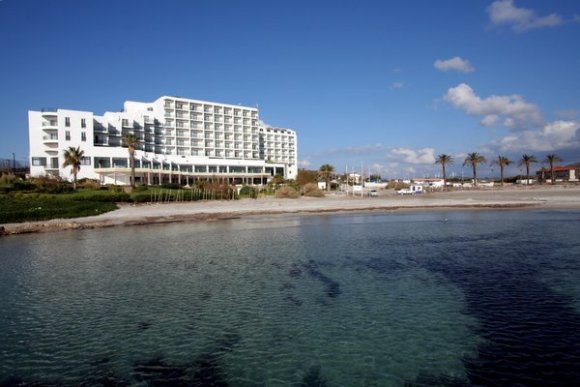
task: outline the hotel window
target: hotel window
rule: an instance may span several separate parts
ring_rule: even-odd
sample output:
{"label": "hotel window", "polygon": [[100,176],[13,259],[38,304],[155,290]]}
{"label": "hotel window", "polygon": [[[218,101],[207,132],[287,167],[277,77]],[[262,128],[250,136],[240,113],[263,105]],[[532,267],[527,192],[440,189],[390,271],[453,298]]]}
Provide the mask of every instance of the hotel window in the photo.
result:
{"label": "hotel window", "polygon": [[86,119],[82,118],[84,119],[81,119],[81,128],[86,128]]}
{"label": "hotel window", "polygon": [[82,142],[86,142],[86,132],[81,132],[81,140]]}
{"label": "hotel window", "polygon": [[65,125],[66,127],[70,127],[70,117],[65,117]]}
{"label": "hotel window", "polygon": [[70,135],[70,131],[65,131],[65,139],[66,141],[70,141],[71,139]]}
{"label": "hotel window", "polygon": [[81,165],[91,165],[91,158],[89,157],[82,157],[81,161]]}
{"label": "hotel window", "polygon": [[46,158],[44,157],[33,157],[32,160],[32,165],[35,166],[46,166]]}

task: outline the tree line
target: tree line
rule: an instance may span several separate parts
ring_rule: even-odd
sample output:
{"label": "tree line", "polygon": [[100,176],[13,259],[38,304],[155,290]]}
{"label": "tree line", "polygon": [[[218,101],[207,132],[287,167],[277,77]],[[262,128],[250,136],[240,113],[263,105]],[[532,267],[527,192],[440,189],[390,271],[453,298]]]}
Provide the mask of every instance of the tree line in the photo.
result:
{"label": "tree line", "polygon": [[[463,166],[470,165],[472,168],[474,185],[477,186],[477,169],[478,165],[487,163],[487,159],[482,155],[476,152],[468,153],[468,154],[463,163]],[[497,165],[500,169],[500,182],[503,187],[504,184],[504,169],[507,166],[515,162],[505,156],[499,155],[497,158],[491,161],[491,165]],[[518,161],[519,166],[525,166],[526,170],[526,183],[529,183],[530,177],[530,166],[538,161],[534,155],[523,154]],[[446,166],[454,164],[454,160],[452,156],[445,154],[439,154],[436,159],[435,164],[440,164],[442,168],[444,187],[446,184]],[[543,162],[549,164],[550,168],[551,181],[553,185],[555,181],[554,168],[554,164],[563,161],[558,155],[552,153],[545,156]]]}

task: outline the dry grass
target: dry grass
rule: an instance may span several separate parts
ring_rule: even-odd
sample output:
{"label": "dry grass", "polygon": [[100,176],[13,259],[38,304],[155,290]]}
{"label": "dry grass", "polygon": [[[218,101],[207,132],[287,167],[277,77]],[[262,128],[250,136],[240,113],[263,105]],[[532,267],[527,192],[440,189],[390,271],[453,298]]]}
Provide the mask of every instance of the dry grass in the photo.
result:
{"label": "dry grass", "polygon": [[315,183],[308,183],[303,187],[302,191],[304,196],[313,197],[324,197],[325,195],[323,191],[319,189],[317,184]]}
{"label": "dry grass", "polygon": [[295,199],[300,197],[300,195],[297,190],[289,186],[285,186],[283,187],[282,187],[276,191],[275,196],[277,198],[284,198]]}

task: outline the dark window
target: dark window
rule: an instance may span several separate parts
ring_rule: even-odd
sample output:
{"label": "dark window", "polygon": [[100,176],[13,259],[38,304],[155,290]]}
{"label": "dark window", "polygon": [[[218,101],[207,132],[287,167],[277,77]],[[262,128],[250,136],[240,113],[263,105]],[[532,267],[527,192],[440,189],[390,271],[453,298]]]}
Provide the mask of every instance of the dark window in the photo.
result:
{"label": "dark window", "polygon": [[82,118],[84,119],[81,119],[81,128],[86,128],[86,119]]}
{"label": "dark window", "polygon": [[65,125],[66,127],[70,127],[70,117],[65,117]]}
{"label": "dark window", "polygon": [[83,157],[81,160],[81,165],[91,165],[91,158],[89,157]]}
{"label": "dark window", "polygon": [[66,141],[70,141],[71,139],[70,135],[70,131],[65,131],[65,139]]}
{"label": "dark window", "polygon": [[81,132],[81,141],[85,142],[86,140],[86,132]]}
{"label": "dark window", "polygon": [[46,166],[46,158],[44,157],[32,157],[32,165],[35,166]]}

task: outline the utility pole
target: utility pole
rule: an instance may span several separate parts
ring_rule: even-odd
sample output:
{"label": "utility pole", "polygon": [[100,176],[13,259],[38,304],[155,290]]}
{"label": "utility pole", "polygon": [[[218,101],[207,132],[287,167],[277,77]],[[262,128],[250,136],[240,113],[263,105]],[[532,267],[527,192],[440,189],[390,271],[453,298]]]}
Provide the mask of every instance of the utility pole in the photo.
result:
{"label": "utility pole", "polygon": [[13,174],[16,174],[16,167],[15,158],[15,154],[14,152],[12,153],[13,157]]}

